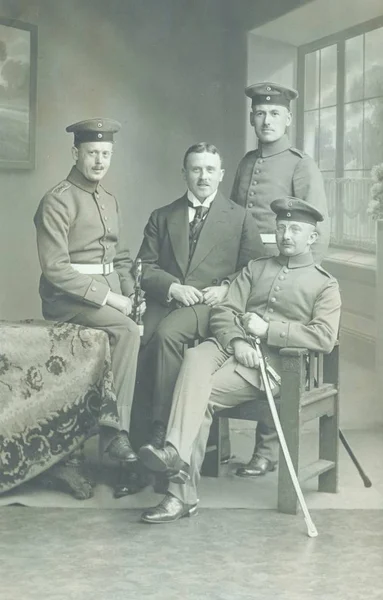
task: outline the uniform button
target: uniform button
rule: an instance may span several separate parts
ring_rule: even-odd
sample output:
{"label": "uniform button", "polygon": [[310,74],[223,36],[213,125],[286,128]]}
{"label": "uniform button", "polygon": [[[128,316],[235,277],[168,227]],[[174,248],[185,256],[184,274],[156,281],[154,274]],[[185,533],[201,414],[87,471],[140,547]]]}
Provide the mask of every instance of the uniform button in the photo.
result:
{"label": "uniform button", "polygon": [[263,159],[259,158],[261,159],[258,159],[258,163],[262,164],[263,163]]}
{"label": "uniform button", "polygon": [[91,291],[95,292],[97,288],[94,286],[92,286],[91,289]]}
{"label": "uniform button", "polygon": [[255,194],[254,190],[253,192],[252,190],[249,195],[252,196],[256,195]]}
{"label": "uniform button", "polygon": [[286,337],[286,333],[285,332],[281,332],[280,335],[281,339],[282,338]]}
{"label": "uniform button", "polygon": [[108,232],[111,232],[111,228],[109,226],[107,229]]}
{"label": "uniform button", "polygon": [[259,168],[258,170],[257,168],[255,171],[256,174],[259,174],[260,172]]}
{"label": "uniform button", "polygon": [[277,278],[280,280],[284,280],[285,278],[285,276],[281,275]]}
{"label": "uniform button", "polygon": [[269,300],[273,303],[275,303],[276,302],[276,298],[274,297],[273,297]]}
{"label": "uniform button", "polygon": [[249,208],[251,208],[255,205],[254,204],[253,202],[249,202],[248,205]]}
{"label": "uniform button", "polygon": [[275,288],[275,291],[279,291],[281,289],[280,286],[277,285]]}
{"label": "uniform button", "polygon": [[95,192],[94,195],[97,200],[99,197],[99,193],[97,192]]}
{"label": "uniform button", "polygon": [[283,267],[283,271],[284,273],[288,273],[289,271],[290,270],[286,267]]}
{"label": "uniform button", "polygon": [[109,249],[110,245],[108,243],[106,246],[106,249]]}
{"label": "uniform button", "polygon": [[272,313],[274,312],[274,309],[273,308],[269,308],[269,312]]}
{"label": "uniform button", "polygon": [[253,182],[253,185],[255,185],[259,182],[257,180],[253,180],[252,184]]}
{"label": "uniform button", "polygon": [[103,210],[105,210],[105,206],[103,203],[101,206],[102,211]]}
{"label": "uniform button", "polygon": [[270,320],[271,319],[267,316],[265,316],[263,317],[264,321],[269,322]]}
{"label": "uniform button", "polygon": [[108,217],[106,216],[104,216],[104,220],[107,221]]}

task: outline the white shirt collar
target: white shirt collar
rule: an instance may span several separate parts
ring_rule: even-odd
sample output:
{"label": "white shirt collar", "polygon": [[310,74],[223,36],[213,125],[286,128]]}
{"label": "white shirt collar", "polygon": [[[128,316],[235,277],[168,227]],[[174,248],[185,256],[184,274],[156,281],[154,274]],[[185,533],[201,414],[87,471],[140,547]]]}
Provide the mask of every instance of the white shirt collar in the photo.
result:
{"label": "white shirt collar", "polygon": [[[200,206],[202,205],[201,203],[189,189],[187,191],[187,196],[188,200],[192,203],[195,208]],[[202,206],[209,207],[217,195],[218,189],[216,191],[205,199]]]}

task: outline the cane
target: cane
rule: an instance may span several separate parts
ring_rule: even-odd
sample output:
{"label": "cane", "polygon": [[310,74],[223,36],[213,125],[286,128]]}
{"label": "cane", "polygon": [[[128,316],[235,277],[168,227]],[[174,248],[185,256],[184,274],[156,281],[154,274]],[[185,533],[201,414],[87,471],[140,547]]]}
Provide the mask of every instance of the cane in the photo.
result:
{"label": "cane", "polygon": [[318,532],[312,520],[309,512],[302,492],[299,483],[291,458],[287,445],[273,397],[267,372],[266,365],[261,346],[260,340],[257,336],[255,339],[255,347],[259,360],[260,371],[266,394],[269,406],[277,433],[278,437],[295,491],[299,502],[303,512],[307,528],[308,537],[318,537]]}
{"label": "cane", "polygon": [[341,430],[339,430],[339,437],[342,443],[350,457],[352,461],[356,467],[363,481],[364,486],[368,488],[372,486],[372,483],[362,468],[345,437]]}

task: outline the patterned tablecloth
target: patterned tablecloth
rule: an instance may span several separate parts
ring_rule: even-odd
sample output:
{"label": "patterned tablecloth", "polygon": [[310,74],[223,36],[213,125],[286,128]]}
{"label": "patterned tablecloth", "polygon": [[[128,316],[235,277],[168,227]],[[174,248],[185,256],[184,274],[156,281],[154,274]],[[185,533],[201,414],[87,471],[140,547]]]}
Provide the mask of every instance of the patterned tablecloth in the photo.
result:
{"label": "patterned tablecloth", "polygon": [[0,493],[9,490],[39,474],[67,456],[90,436],[97,432],[100,425],[118,428],[118,415],[113,383],[108,335],[104,332],[70,324],[29,320],[17,322],[0,322]]}

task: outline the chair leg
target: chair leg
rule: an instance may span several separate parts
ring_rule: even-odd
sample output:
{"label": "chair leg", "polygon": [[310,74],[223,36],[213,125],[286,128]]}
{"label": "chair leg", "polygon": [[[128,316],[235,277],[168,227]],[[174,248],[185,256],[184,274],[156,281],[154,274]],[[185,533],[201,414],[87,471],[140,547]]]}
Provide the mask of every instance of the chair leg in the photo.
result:
{"label": "chair leg", "polygon": [[334,467],[319,476],[318,481],[318,490],[322,492],[336,493],[338,490],[338,448],[339,444],[338,439],[338,422],[337,415],[335,414],[331,416],[324,415],[320,418],[319,431],[319,458],[321,459],[330,461],[334,463]]}

